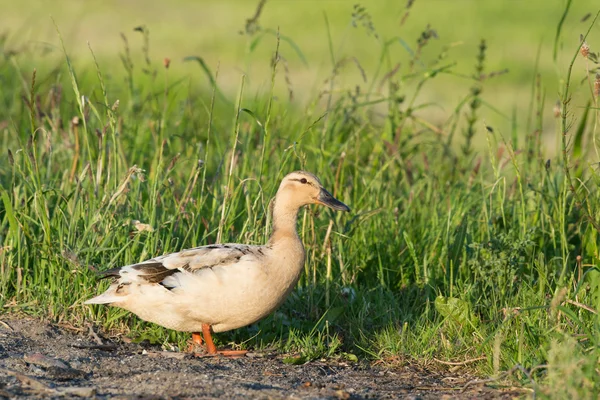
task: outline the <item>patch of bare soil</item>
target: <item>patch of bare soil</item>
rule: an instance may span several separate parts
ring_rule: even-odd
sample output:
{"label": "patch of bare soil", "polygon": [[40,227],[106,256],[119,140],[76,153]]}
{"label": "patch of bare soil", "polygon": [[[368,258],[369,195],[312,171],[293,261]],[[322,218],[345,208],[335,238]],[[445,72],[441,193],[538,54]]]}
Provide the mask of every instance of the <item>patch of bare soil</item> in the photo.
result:
{"label": "patch of bare soil", "polygon": [[313,362],[303,365],[285,365],[281,354],[253,354],[249,357],[234,359],[218,357],[197,358],[184,353],[162,352],[159,347],[120,342],[112,343],[87,332],[79,333],[33,319],[3,316],[0,322],[0,399],[47,398],[143,399],[225,398],[230,399],[423,399],[485,398],[508,399],[524,393],[512,390],[492,388],[480,384],[466,385],[473,378],[418,370],[411,367],[384,367],[365,363]]}

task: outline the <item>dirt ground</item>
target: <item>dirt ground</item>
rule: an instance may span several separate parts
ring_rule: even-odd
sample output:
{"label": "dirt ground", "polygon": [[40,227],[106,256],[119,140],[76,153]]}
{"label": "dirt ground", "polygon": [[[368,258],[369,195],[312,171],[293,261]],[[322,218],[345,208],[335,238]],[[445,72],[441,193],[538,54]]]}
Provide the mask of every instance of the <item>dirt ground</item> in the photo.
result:
{"label": "dirt ground", "polygon": [[160,347],[121,342],[113,342],[100,338],[93,332],[77,332],[29,318],[5,316],[0,317],[0,399],[47,398],[143,399],[186,399],[190,398],[265,399],[477,399],[485,398],[506,399],[522,396],[524,391],[487,387],[483,383],[469,384],[474,378],[469,376],[420,370],[413,367],[395,367],[376,365],[367,362],[347,363],[319,361],[300,365],[283,364],[284,355],[275,353],[256,353],[242,358],[232,359],[220,357],[197,358],[185,353],[163,352]]}

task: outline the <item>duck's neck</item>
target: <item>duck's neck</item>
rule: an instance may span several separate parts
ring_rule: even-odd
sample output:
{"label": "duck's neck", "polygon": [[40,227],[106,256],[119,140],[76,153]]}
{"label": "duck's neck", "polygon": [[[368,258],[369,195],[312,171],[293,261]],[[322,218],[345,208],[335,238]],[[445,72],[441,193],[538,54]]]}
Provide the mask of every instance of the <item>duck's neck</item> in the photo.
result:
{"label": "duck's neck", "polygon": [[295,207],[289,206],[289,202],[282,201],[276,197],[274,201],[272,217],[273,219],[273,227],[271,236],[269,240],[269,245],[274,246],[279,243],[292,241],[301,244],[301,241],[298,235],[296,227],[297,222],[298,208],[296,205]]}
{"label": "duck's neck", "polygon": [[273,227],[271,236],[269,240],[268,245],[273,253],[273,262],[269,265],[275,270],[270,272],[274,285],[283,291],[281,296],[281,300],[286,297],[296,284],[298,280],[305,262],[305,252],[303,244],[297,232],[296,226],[299,207],[298,203],[284,196],[276,196],[273,206]]}

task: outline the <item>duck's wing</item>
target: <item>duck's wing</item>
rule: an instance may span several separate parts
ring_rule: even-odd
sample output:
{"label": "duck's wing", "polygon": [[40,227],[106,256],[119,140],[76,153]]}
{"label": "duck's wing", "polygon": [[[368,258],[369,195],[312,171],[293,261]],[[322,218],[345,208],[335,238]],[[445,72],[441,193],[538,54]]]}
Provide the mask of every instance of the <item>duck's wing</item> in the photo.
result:
{"label": "duck's wing", "polygon": [[[100,278],[114,278],[115,282],[102,294],[84,302],[84,304],[104,304],[117,303],[124,304],[132,300],[128,297],[132,294],[140,296],[154,296],[164,293],[155,291],[157,284],[170,291],[175,290],[190,283],[194,286],[194,281],[190,278],[208,269],[217,270],[222,272],[231,268],[235,275],[234,267],[239,266],[256,264],[265,254],[266,248],[262,246],[255,246],[235,244],[223,244],[198,247],[158,257],[142,262],[108,270],[100,273]],[[144,290],[140,291],[139,287],[149,285],[149,291]]]}
{"label": "duck's wing", "polygon": [[165,255],[142,262],[108,270],[101,273],[101,278],[116,277],[123,283],[160,283],[168,277],[176,273],[185,271],[194,273],[207,268],[218,267],[225,267],[239,263],[242,259],[246,261],[258,260],[264,256],[264,247],[236,244],[221,244],[204,246],[185,250],[175,253]]}

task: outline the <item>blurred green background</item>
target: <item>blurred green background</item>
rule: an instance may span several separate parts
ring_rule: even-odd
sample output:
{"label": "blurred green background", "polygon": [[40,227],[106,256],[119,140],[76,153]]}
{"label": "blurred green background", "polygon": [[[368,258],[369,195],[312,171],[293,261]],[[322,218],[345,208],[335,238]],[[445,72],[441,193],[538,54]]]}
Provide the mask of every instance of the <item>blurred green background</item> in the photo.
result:
{"label": "blurred green background", "polygon": [[[152,62],[160,65],[165,57],[171,58],[170,77],[187,77],[193,86],[208,83],[197,63],[183,63],[184,56],[200,56],[213,72],[219,67],[219,86],[234,99],[242,73],[247,75],[247,94],[269,89],[270,82],[270,59],[276,47],[274,32],[279,28],[282,36],[281,51],[296,104],[301,106],[325,87],[325,81],[330,75],[335,61],[354,56],[366,74],[367,85],[374,79],[380,60],[383,43],[389,41],[393,59],[385,60],[377,76],[375,84],[398,63],[407,72],[409,53],[416,51],[418,37],[430,25],[439,38],[430,40],[423,52],[423,63],[430,64],[446,48],[446,54],[440,65],[456,63],[444,77],[420,91],[418,103],[436,103],[424,111],[433,122],[441,125],[459,101],[468,94],[480,41],[485,38],[488,44],[485,73],[508,69],[508,73],[490,79],[485,84],[482,98],[497,110],[485,109],[482,116],[489,123],[508,129],[510,117],[515,111],[520,124],[528,110],[539,51],[539,70],[546,95],[545,120],[551,123],[553,106],[558,97],[559,84],[580,37],[590,24],[585,15],[596,13],[599,2],[590,0],[573,1],[563,26],[557,60],[553,61],[553,48],[558,23],[564,11],[565,1],[517,0],[491,1],[469,0],[414,0],[405,19],[407,1],[378,0],[362,3],[368,16],[361,19],[353,18],[356,2],[337,0],[270,0],[265,3],[257,21],[260,31],[251,35],[245,32],[246,21],[256,14],[258,1],[225,0],[221,1],[125,1],[23,0],[18,2],[1,0],[0,25],[6,34],[4,51],[17,51],[17,62],[30,64],[34,60],[39,76],[60,62],[62,55],[53,17],[64,38],[67,50],[78,66],[92,64],[88,42],[98,57],[101,70],[108,75],[124,70],[118,57],[123,50],[122,32],[127,36],[134,60],[143,63],[143,36],[133,31],[133,27],[145,25],[150,33],[149,52]],[[335,88],[351,88],[363,79],[353,60],[342,67]],[[589,39],[592,50],[596,47],[593,38],[600,43],[600,33],[596,27]],[[277,93],[286,93],[288,84],[281,78],[277,85]],[[583,74],[574,76],[577,83],[583,75],[584,66],[577,64],[575,70]],[[43,56],[32,59],[31,51]],[[404,92],[410,93],[411,87],[408,82]]]}

